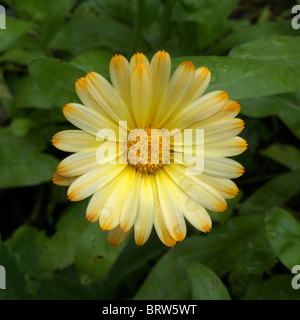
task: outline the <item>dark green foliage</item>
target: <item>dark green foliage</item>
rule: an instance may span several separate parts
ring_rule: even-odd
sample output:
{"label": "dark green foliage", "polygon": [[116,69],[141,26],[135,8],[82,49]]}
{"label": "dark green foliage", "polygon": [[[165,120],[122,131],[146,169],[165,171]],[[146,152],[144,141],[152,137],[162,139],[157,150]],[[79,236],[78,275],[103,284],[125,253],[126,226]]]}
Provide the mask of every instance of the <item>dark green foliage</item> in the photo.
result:
{"label": "dark green foliage", "polygon": [[[300,299],[300,291],[292,288],[292,267],[300,264],[300,153],[299,149],[300,129],[300,31],[291,28],[291,9],[297,1],[179,0],[13,0],[0,1],[7,9],[7,30],[0,30],[0,199],[1,203],[0,224],[0,262],[7,270],[7,290],[0,290],[0,299],[208,299],[216,300],[243,299]],[[109,61],[114,54],[121,53],[129,59],[133,52],[144,52],[150,59],[157,50],[167,50],[172,58],[172,72],[182,61],[192,60],[196,67],[207,66],[212,72],[212,80],[208,90],[227,90],[231,99],[237,99],[242,107],[240,117],[245,120],[246,127],[241,136],[248,141],[249,149],[236,159],[245,166],[245,175],[236,181],[241,190],[238,198],[228,201],[228,209],[223,213],[212,213],[213,230],[204,235],[189,226],[187,239],[173,248],[167,248],[158,239],[154,231],[145,246],[137,247],[132,238],[118,248],[107,245],[106,234],[98,225],[85,222],[86,201],[71,205],[66,196],[66,188],[55,186],[50,181],[57,165],[66,155],[51,146],[51,138],[58,131],[70,128],[61,111],[65,104],[78,101],[74,81],[92,70],[109,79]]]}

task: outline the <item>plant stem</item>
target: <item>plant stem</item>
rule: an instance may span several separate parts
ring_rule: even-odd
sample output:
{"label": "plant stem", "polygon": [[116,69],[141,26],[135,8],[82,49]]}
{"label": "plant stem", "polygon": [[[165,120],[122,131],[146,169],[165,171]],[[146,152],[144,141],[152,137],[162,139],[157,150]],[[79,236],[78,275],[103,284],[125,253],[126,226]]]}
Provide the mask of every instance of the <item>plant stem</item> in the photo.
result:
{"label": "plant stem", "polygon": [[145,3],[145,0],[138,0],[137,3],[137,13],[135,23],[135,28],[134,35],[130,51],[130,55],[132,56],[136,51],[139,40],[142,27],[142,20]]}
{"label": "plant stem", "polygon": [[163,13],[162,24],[161,26],[162,32],[160,40],[160,46],[164,46],[167,38],[169,34],[171,25],[171,19],[173,7],[176,1],[167,1],[165,5],[164,11]]}

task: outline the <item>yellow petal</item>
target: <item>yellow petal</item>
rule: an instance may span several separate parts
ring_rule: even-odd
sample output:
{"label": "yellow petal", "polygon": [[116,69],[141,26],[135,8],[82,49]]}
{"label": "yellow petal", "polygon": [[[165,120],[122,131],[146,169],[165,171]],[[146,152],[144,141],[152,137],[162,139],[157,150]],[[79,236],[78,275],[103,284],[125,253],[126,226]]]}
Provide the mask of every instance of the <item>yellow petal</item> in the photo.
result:
{"label": "yellow petal", "polygon": [[238,155],[245,151],[247,148],[247,143],[243,138],[239,137],[235,137],[228,140],[222,141],[217,143],[207,144],[204,146],[204,150],[205,156],[222,157],[229,157]]}
{"label": "yellow petal", "polygon": [[152,184],[150,178],[148,174],[144,174],[142,177],[141,182],[139,196],[139,206],[136,218],[134,225],[134,233],[135,241],[137,245],[143,245],[148,239],[150,235],[153,226],[154,218],[154,201]]}
{"label": "yellow petal", "polygon": [[131,80],[131,98],[133,111],[136,122],[139,128],[146,128],[149,121],[149,116],[152,103],[152,85],[151,76],[147,68],[142,64],[138,64],[134,69],[132,73]]}
{"label": "yellow petal", "polygon": [[201,97],[202,95],[206,90],[209,85],[211,78],[211,73],[209,69],[205,67],[201,67],[195,70],[195,77],[193,83],[190,90],[188,99],[190,100],[189,103]]}
{"label": "yellow petal", "polygon": [[210,176],[205,174],[202,174],[198,176],[199,179],[210,185],[218,191],[225,199],[229,199],[233,198],[237,195],[239,191],[238,188],[235,183],[231,180],[227,178],[219,178]]}
{"label": "yellow petal", "polygon": [[154,226],[157,234],[160,239],[165,245],[169,247],[173,247],[176,243],[176,239],[175,241],[170,235],[166,227],[163,217],[159,201],[157,189],[156,180],[154,175],[150,177],[153,182],[152,182],[154,198],[154,212],[155,210],[154,219]]}
{"label": "yellow petal", "polygon": [[52,141],[53,145],[57,148],[63,151],[70,152],[78,152],[84,150],[91,149],[95,149],[99,147],[101,143],[102,142],[96,141],[96,137],[85,132],[80,130],[66,130],[57,133],[53,136]]}
{"label": "yellow petal", "polygon": [[109,231],[108,232],[108,243],[113,246],[118,246],[125,242],[128,237],[130,234],[130,232],[123,232],[118,225],[117,227]]}
{"label": "yellow petal", "polygon": [[244,128],[244,121],[240,119],[234,118],[230,119],[226,119],[220,120],[203,125],[199,124],[200,128],[204,129],[204,143],[206,144],[215,143],[228,140],[234,137],[240,133]]}
{"label": "yellow petal", "polygon": [[125,200],[128,196],[132,183],[131,183],[135,173],[129,166],[117,177],[117,183],[115,187],[110,194],[106,200],[104,205],[100,212],[99,220],[100,226],[103,230],[111,230],[115,228],[115,227],[119,225],[120,217],[120,213],[123,207]]}
{"label": "yellow petal", "polygon": [[126,165],[107,164],[100,167],[92,171],[85,174],[74,181],[71,185],[68,190],[68,196],[71,201],[79,201],[84,199],[88,197],[98,190],[103,187],[107,184],[122,172],[126,166]]}
{"label": "yellow petal", "polygon": [[63,112],[67,120],[77,127],[86,132],[95,136],[97,136],[97,134],[100,129],[107,128],[113,129],[117,136],[118,133],[118,127],[117,123],[112,121],[106,116],[97,112],[92,109],[86,107],[79,104],[71,103],[73,104],[68,104],[63,108]]}
{"label": "yellow petal", "polygon": [[235,118],[239,112],[240,112],[241,108],[238,102],[231,100],[229,100],[223,109],[206,119],[199,122],[193,124],[188,127],[191,128],[198,128],[202,126],[208,126],[214,123],[219,121],[228,119]]}
{"label": "yellow petal", "polygon": [[118,179],[114,179],[107,184],[103,187],[94,193],[89,203],[86,211],[86,215],[87,221],[94,222],[98,221],[99,219],[101,210],[104,208],[105,204],[106,201],[109,196],[116,186],[118,182]]}
{"label": "yellow petal", "polygon": [[191,87],[195,76],[195,68],[193,63],[189,61],[184,61],[186,62],[181,63],[174,73],[168,85],[168,87],[158,109],[155,122],[155,127],[163,127],[163,125],[170,116],[182,105],[183,101],[187,98],[187,94]]}
{"label": "yellow petal", "polygon": [[169,165],[165,167],[166,171],[177,185],[191,198],[196,201],[204,207],[212,211],[221,212],[225,210],[227,206],[226,202],[223,196],[215,189],[208,184],[199,179],[198,176],[192,175],[187,175],[184,167],[180,165]]}
{"label": "yellow petal", "polygon": [[57,168],[57,171],[60,175],[68,177],[77,176],[84,174],[97,168],[99,165],[97,161],[96,154],[96,150],[91,150],[93,151],[84,151],[75,153],[67,157],[63,160],[60,163]]}
{"label": "yellow petal", "polygon": [[202,121],[208,118],[219,111],[224,108],[228,100],[228,94],[224,91],[213,91],[203,96],[195,101],[180,112],[175,114],[167,123],[174,128],[184,129],[188,127],[192,124]]}
{"label": "yellow petal", "polygon": [[124,101],[129,109],[131,108],[130,85],[130,80],[129,63],[125,57],[121,55],[116,55],[111,59],[110,66],[110,77],[112,84]]}
{"label": "yellow petal", "polygon": [[139,203],[139,199],[138,195],[140,191],[140,187],[142,175],[141,173],[132,169],[133,175],[130,180],[129,183],[131,185],[129,189],[129,192],[125,200],[120,212],[120,228],[125,232],[130,230],[133,226],[137,215]]}
{"label": "yellow petal", "polygon": [[205,233],[210,231],[212,224],[211,218],[203,206],[188,196],[178,187],[175,191],[177,196],[180,201],[184,216],[195,228]]}
{"label": "yellow petal", "polygon": [[99,112],[99,108],[96,101],[94,99],[89,92],[89,91],[86,85],[86,79],[84,76],[76,81],[75,86],[77,94],[85,107],[95,110],[97,112]]}
{"label": "yellow petal", "polygon": [[177,241],[181,241],[185,239],[186,233],[186,226],[182,210],[179,201],[174,196],[174,184],[175,184],[164,170],[160,170],[156,175],[157,186],[159,201],[164,222],[167,230],[170,235],[173,239]]}
{"label": "yellow petal", "polygon": [[156,53],[153,57],[151,61],[152,78],[153,90],[153,95],[152,106],[150,116],[150,125],[153,125],[158,107],[166,91],[169,82],[171,71],[171,60],[169,54],[163,50]]}
{"label": "yellow petal", "polygon": [[150,64],[146,56],[142,53],[137,53],[133,55],[130,61],[129,69],[130,75],[131,77],[132,75],[132,74],[137,65],[141,64],[145,66],[149,73],[151,73],[151,69]]}
{"label": "yellow petal", "polygon": [[56,172],[55,172],[52,178],[53,183],[60,186],[69,186],[78,178],[76,177],[65,177],[60,175]]}
{"label": "yellow petal", "polygon": [[244,173],[244,169],[242,165],[236,161],[231,159],[225,158],[221,158],[205,157],[204,164],[204,169],[203,173],[214,177],[223,178],[227,178],[231,179],[240,177]]}
{"label": "yellow petal", "polygon": [[128,108],[112,85],[102,76],[94,72],[89,72],[86,77],[86,85],[88,90],[90,94],[96,102],[100,110],[108,115],[112,119],[116,122],[123,121],[128,121],[128,127],[133,128],[134,126],[130,113]]}

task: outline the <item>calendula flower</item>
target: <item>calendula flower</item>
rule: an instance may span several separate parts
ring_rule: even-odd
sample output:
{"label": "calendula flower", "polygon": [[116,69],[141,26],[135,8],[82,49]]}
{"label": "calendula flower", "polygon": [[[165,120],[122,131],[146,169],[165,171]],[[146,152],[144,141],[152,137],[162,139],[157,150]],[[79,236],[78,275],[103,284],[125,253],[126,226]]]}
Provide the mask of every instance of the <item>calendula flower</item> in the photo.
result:
{"label": "calendula flower", "polygon": [[[110,82],[97,73],[91,72],[76,82],[76,90],[82,104],[71,103],[64,107],[63,112],[68,121],[81,130],[68,130],[57,133],[53,138],[53,143],[58,149],[73,153],[60,163],[53,177],[54,183],[68,187],[68,196],[71,201],[79,201],[91,196],[86,214],[87,220],[93,222],[99,221],[101,229],[108,230],[108,241],[113,245],[118,245],[124,241],[133,228],[136,245],[141,245],[146,242],[154,226],[157,234],[165,245],[172,246],[186,237],[186,220],[201,232],[208,232],[213,224],[206,209],[222,213],[226,208],[226,199],[234,198],[238,192],[237,186],[231,179],[241,176],[245,169],[237,162],[228,158],[242,153],[247,147],[246,140],[236,136],[244,129],[244,122],[236,117],[240,110],[239,103],[230,99],[225,91],[215,91],[204,94],[210,82],[211,73],[205,66],[197,69],[191,61],[182,62],[171,77],[171,59],[166,51],[158,51],[149,63],[145,55],[138,53],[134,55],[129,62],[121,55],[115,55],[110,62]],[[199,146],[195,138],[189,139],[184,135],[183,148],[175,137],[166,144],[162,142],[164,136],[173,136],[169,133],[175,128],[178,136],[185,130],[204,129],[204,143]],[[202,146],[204,165],[201,171],[187,174],[187,169],[193,170],[193,166],[185,156],[192,156]],[[111,163],[102,163],[98,152],[104,145]],[[100,129],[109,129],[116,134],[104,136],[99,135]],[[143,134],[132,138],[137,129],[143,129]],[[127,161],[131,158],[138,158],[139,162]],[[120,130],[120,121],[127,126]],[[178,155],[185,159],[178,162]],[[156,161],[151,157],[156,155]],[[164,152],[169,148],[170,152]]]}

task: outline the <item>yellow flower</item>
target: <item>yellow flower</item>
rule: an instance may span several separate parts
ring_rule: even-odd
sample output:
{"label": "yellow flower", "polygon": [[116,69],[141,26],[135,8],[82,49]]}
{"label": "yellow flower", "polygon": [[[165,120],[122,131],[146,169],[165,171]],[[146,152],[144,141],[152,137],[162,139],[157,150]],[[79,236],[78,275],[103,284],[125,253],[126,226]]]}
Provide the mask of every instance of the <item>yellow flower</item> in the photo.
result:
{"label": "yellow flower", "polygon": [[[237,161],[227,158],[242,153],[247,147],[246,140],[236,136],[244,129],[244,122],[236,117],[240,110],[239,104],[235,101],[229,100],[227,92],[215,91],[203,95],[210,82],[211,73],[205,66],[195,70],[194,63],[187,61],[181,63],[171,78],[171,59],[166,51],[158,51],[149,63],[145,55],[138,53],[133,56],[129,62],[121,55],[115,55],[110,62],[110,75],[111,83],[99,74],[92,72],[76,82],[76,91],[83,105],[72,103],[65,106],[63,112],[66,118],[81,130],[68,130],[57,133],[53,138],[53,143],[58,149],[74,153],[63,160],[59,165],[52,179],[57,185],[69,186],[68,196],[71,201],[78,201],[92,196],[86,212],[87,220],[92,222],[99,221],[101,229],[108,230],[108,241],[113,245],[118,245],[124,241],[133,228],[136,245],[143,245],[147,240],[154,226],[158,236],[165,245],[172,246],[186,237],[186,218],[196,229],[207,233],[211,228],[212,222],[206,209],[222,213],[226,208],[226,199],[234,198],[239,191],[232,179],[241,176],[245,170]],[[153,129],[159,129],[162,135],[175,129],[180,133],[187,129],[204,129],[203,172],[196,174],[187,174],[187,169],[193,167],[185,158],[181,163],[176,160],[176,156],[193,155],[198,147],[194,138],[188,147],[183,149],[173,140],[169,140],[169,164],[164,155],[165,146],[157,131],[159,142],[155,147],[158,162],[154,162],[151,156],[151,146],[154,139],[151,133]],[[100,163],[97,154],[102,146],[115,151],[115,156],[111,157],[112,163]],[[113,130],[116,140],[122,143],[116,144],[113,137],[99,138],[99,130],[104,128]],[[125,163],[118,161],[125,151],[126,158],[139,156],[140,163]],[[129,139],[129,132],[135,129],[144,129],[145,135],[132,140]],[[119,121],[127,121],[127,128],[124,141],[119,125]],[[149,149],[132,150],[138,143]]]}

